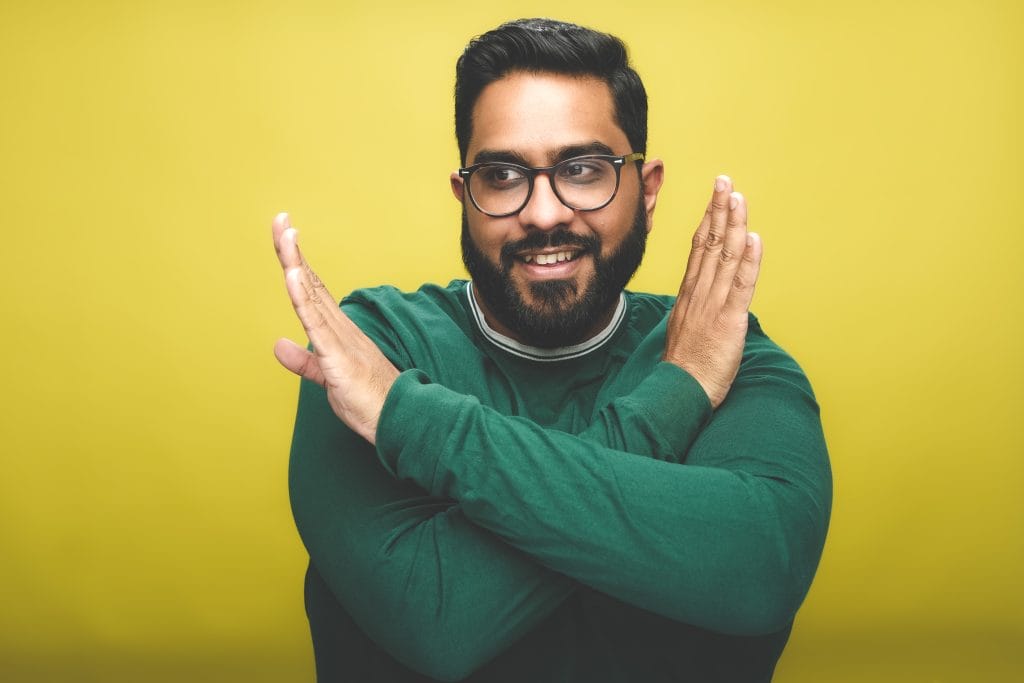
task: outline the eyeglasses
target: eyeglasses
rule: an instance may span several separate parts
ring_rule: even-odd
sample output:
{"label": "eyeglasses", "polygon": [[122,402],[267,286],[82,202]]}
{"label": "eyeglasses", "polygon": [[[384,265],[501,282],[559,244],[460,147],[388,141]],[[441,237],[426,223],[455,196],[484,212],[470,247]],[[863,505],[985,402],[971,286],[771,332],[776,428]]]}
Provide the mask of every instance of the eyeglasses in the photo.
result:
{"label": "eyeglasses", "polygon": [[616,195],[622,167],[628,162],[645,160],[644,153],[633,153],[625,156],[601,155],[589,155],[570,158],[548,167],[528,167],[506,162],[485,162],[458,169],[459,176],[464,179],[472,203],[481,212],[492,217],[504,217],[514,215],[524,208],[532,195],[536,176],[541,173],[547,174],[555,195],[566,206],[574,210],[593,211],[608,205]]}

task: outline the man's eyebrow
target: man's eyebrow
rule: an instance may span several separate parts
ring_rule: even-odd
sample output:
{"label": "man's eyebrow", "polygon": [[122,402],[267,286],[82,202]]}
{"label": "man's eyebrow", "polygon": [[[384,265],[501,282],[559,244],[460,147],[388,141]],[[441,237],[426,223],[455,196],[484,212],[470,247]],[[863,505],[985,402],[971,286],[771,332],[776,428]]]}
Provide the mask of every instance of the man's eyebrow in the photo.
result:
{"label": "man's eyebrow", "polygon": [[514,152],[506,150],[487,150],[485,149],[478,152],[472,160],[472,165],[483,163],[488,163],[499,162],[517,164],[523,166],[530,166],[523,156]]}
{"label": "man's eyebrow", "polygon": [[[566,159],[593,154],[614,155],[612,149],[607,145],[598,141],[568,145],[559,148],[550,155],[548,163],[553,165]],[[532,166],[522,154],[509,150],[489,150],[485,149],[479,151],[472,160],[472,164],[487,163],[511,163],[528,167]]]}
{"label": "man's eyebrow", "polygon": [[598,154],[605,155],[614,155],[612,149],[607,145],[598,141],[582,144],[568,145],[558,149],[550,162],[553,164],[571,158],[581,156]]}

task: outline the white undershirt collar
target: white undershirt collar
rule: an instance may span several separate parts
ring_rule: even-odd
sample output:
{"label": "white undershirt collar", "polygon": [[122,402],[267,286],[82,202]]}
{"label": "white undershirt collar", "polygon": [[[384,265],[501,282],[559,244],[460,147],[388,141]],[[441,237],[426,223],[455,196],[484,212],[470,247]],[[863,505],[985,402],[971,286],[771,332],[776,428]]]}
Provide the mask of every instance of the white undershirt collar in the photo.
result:
{"label": "white undershirt collar", "polygon": [[472,314],[483,336],[497,346],[510,353],[530,360],[546,362],[566,360],[580,357],[604,345],[615,333],[625,317],[626,309],[626,297],[620,292],[619,301],[608,325],[588,340],[576,345],[554,348],[542,348],[524,344],[494,330],[486,321],[482,311],[476,301],[471,280],[466,285],[465,290]]}

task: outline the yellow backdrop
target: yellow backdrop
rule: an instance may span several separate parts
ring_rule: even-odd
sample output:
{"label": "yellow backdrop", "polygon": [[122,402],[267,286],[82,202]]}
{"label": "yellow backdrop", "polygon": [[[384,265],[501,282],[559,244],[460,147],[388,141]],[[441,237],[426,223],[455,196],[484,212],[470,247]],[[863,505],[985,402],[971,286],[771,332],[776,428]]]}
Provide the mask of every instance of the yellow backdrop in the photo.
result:
{"label": "yellow backdrop", "polygon": [[287,505],[286,465],[298,383],[270,355],[276,336],[302,337],[288,304],[268,234],[273,213],[287,209],[303,231],[304,248],[336,293],[383,282],[405,287],[463,276],[457,248],[458,208],[448,191],[448,173],[458,165],[451,108],[454,62],[467,38],[514,16],[550,14],[616,32],[626,40],[651,95],[651,154],[665,159],[668,173],[646,262],[633,288],[675,292],[693,229],[717,173],[729,172],[750,201],[752,226],[765,238],[766,260],[754,307],[768,332],[803,363],[819,393],[836,479],[835,513],[824,559],[776,681],[1002,681],[1021,669],[1024,556],[1024,374],[1022,368],[1021,75],[1024,13],[1014,1],[909,2],[516,2],[511,10],[470,2],[0,2],[0,203],[4,257],[0,505],[0,675],[3,681],[311,680],[312,664],[301,599],[304,557]]}

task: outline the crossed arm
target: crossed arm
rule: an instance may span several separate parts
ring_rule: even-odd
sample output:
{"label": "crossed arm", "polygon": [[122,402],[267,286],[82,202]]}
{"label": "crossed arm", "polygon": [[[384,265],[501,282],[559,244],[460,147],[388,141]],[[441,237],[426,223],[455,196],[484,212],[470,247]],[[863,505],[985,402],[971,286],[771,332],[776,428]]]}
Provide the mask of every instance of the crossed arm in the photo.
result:
{"label": "crossed arm", "polygon": [[[769,632],[788,624],[811,579],[827,519],[826,482],[813,478],[825,456],[813,400],[797,369],[777,362],[768,343],[734,385],[747,324],[747,307],[760,253],[758,240],[746,236],[742,198],[717,193],[697,233],[676,308],[669,320],[665,357],[687,373],[659,365],[657,380],[676,392],[674,405],[686,416],[673,431],[660,424],[645,429],[621,428],[649,420],[636,395],[612,402],[580,436],[545,430],[528,421],[502,416],[411,371],[402,374],[337,307],[298,253],[285,219],[275,220],[275,239],[292,299],[314,346],[315,355],[283,341],[275,350],[283,364],[319,385],[303,382],[291,475],[296,520],[315,565],[369,636],[411,667],[441,678],[458,678],[494,656],[556,608],[578,580],[638,606],[705,628],[737,633]],[[589,510],[558,509],[580,489],[588,491]],[[714,331],[741,335],[725,345],[695,327],[710,320]],[[733,434],[755,432],[757,442],[730,443]],[[518,443],[514,460],[494,443]],[[779,400],[763,402],[766,382]],[[690,448],[687,466],[672,463]],[[711,407],[721,405],[730,396],[709,424]]]}

